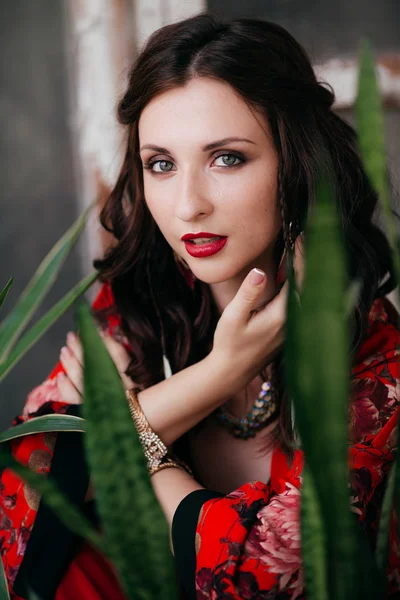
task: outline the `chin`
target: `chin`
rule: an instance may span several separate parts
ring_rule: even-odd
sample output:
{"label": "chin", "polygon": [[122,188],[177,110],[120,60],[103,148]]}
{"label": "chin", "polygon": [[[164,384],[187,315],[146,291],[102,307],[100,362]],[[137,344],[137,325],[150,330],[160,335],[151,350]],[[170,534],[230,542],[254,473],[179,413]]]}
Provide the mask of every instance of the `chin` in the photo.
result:
{"label": "chin", "polygon": [[210,266],[210,269],[192,269],[193,273],[197,279],[207,284],[216,284],[225,282],[235,278],[239,276],[243,271],[244,267],[235,269],[229,268],[231,269],[223,268],[224,267],[217,268]]}

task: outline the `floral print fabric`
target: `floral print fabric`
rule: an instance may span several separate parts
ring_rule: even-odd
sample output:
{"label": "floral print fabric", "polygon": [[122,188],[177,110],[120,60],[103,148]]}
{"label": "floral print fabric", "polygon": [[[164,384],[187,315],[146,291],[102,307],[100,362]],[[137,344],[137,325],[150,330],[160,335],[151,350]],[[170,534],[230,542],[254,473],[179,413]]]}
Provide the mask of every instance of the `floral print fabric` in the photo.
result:
{"label": "floral print fabric", "polygon": [[[247,483],[223,498],[209,499],[201,508],[196,531],[196,600],[293,600],[305,598],[304,582],[301,564],[300,515],[300,495],[304,458],[301,450],[296,451],[292,465],[288,464],[285,454],[278,448],[273,451],[270,480],[267,484],[257,481]],[[372,545],[375,543],[382,498],[390,468],[393,462],[399,397],[399,336],[396,311],[387,299],[376,299],[370,312],[367,337],[359,351],[352,373],[352,394],[349,411],[349,456],[351,499],[351,510],[356,514],[367,532]],[[389,590],[388,597],[398,596],[400,589],[400,554],[398,540],[393,526],[390,545],[390,565],[388,571]]]}
{"label": "floral print fabric", "polygon": [[[0,479],[0,551],[12,600],[20,599],[12,590],[21,563],[35,522],[40,500],[40,495],[23,481],[9,469],[5,469],[2,473]],[[15,439],[11,444],[12,453],[18,461],[34,470],[47,476],[49,472],[57,435],[52,433],[39,433]],[[59,362],[46,380],[29,394],[21,416],[15,419],[13,425],[17,425],[34,416],[57,413],[64,414],[69,406],[61,400],[55,378],[63,369]],[[119,339],[121,335],[120,328],[120,319],[111,308],[114,304],[110,286],[105,284],[101,289],[93,305],[93,311],[102,313],[105,321],[104,326],[110,334]]]}
{"label": "floral print fabric", "polygon": [[[268,484],[256,481],[247,483],[225,497],[207,501],[201,509],[196,530],[196,600],[295,600],[304,597],[304,585],[301,567],[299,511],[303,457],[301,451],[296,452],[293,463],[289,466],[285,455],[278,448],[273,453],[271,478]],[[377,298],[371,310],[367,337],[359,352],[352,374],[352,399],[349,416],[350,434],[350,463],[351,507],[368,531],[372,544],[375,538],[382,494],[394,455],[397,412],[399,404],[399,371],[398,360],[399,334],[396,324],[396,313],[389,301]],[[7,468],[0,477],[0,549],[10,591],[18,572],[36,517],[40,496]],[[22,463],[44,474],[48,474],[57,434],[35,434],[14,440],[11,445],[14,456]],[[15,420],[14,425],[39,414],[66,412],[67,405],[60,400],[54,377],[63,369],[59,363],[47,380],[29,394],[22,416]],[[109,333],[125,343],[120,326],[120,320],[113,309],[113,299],[110,287],[104,284],[93,306],[94,310],[102,313]],[[391,540],[390,567],[388,573],[390,593],[400,590],[399,546],[394,534]],[[18,600],[18,596],[11,591],[11,599]]]}

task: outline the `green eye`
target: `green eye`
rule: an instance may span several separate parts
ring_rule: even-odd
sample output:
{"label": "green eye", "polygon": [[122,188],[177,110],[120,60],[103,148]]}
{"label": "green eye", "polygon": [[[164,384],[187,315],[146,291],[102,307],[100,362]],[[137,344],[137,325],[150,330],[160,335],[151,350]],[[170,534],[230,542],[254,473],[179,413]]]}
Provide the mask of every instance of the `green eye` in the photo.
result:
{"label": "green eye", "polygon": [[[149,163],[148,168],[154,172],[158,173],[161,172],[167,172],[171,170],[173,165],[174,164],[170,161],[164,160],[159,160]],[[155,170],[153,166],[157,164],[159,164],[159,169]]]}

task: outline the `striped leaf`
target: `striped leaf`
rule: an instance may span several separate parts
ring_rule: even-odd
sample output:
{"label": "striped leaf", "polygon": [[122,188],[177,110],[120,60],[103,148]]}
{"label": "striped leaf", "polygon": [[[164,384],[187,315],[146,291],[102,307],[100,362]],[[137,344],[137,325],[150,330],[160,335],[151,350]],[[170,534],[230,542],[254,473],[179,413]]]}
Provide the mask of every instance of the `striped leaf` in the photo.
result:
{"label": "striped leaf", "polygon": [[10,596],[9,594],[7,581],[5,573],[3,561],[0,558],[0,600],[10,600]]}
{"label": "striped leaf", "polygon": [[348,475],[347,457],[348,453],[348,415],[347,411],[349,392],[348,334],[344,301],[346,286],[345,258],[334,198],[329,185],[322,181],[318,187],[315,207],[305,237],[305,262],[306,270],[301,305],[293,323],[293,309],[288,311],[291,320],[288,324],[288,344],[293,343],[294,347],[288,350],[288,362],[297,424],[306,461],[314,482],[315,490],[325,529],[329,599],[334,600],[357,600],[357,578],[360,568],[357,559],[354,525],[349,508]]}
{"label": "striped leaf", "polygon": [[84,350],[84,413],[87,423],[87,432],[85,438],[88,460],[96,494],[97,505],[103,528],[108,555],[119,572],[123,584],[128,597],[135,600],[176,600],[178,596],[173,559],[170,551],[168,525],[159,504],[154,495],[141,446],[132,420],[119,374],[100,337],[87,306],[83,304],[78,309],[78,325]]}
{"label": "striped leaf", "polygon": [[20,297],[15,307],[0,325],[0,363],[4,363],[20,335],[31,319],[37,309],[54,283],[66,259],[78,238],[78,237],[86,223],[90,211],[92,207],[89,207],[77,220],[55,245],[42,262],[33,277]]}
{"label": "striped leaf", "polygon": [[48,432],[70,431],[71,432],[85,432],[85,422],[83,418],[70,415],[51,414],[32,418],[25,422],[10,428],[0,434],[0,443],[8,442],[14,439],[28,435],[39,433]]}
{"label": "striped leaf", "polygon": [[4,362],[0,364],[0,382],[26,353],[69,308],[93,283],[98,278],[98,272],[93,272],[84,278],[61,299],[40,319],[25,333]]}
{"label": "striped leaf", "polygon": [[[379,196],[385,220],[387,234],[393,251],[393,260],[397,282],[400,282],[400,251],[397,232],[392,213],[388,175],[386,151],[383,104],[379,89],[372,49],[368,41],[364,40],[361,45],[360,52],[360,65],[358,87],[358,93],[356,104],[357,131],[365,167],[371,182]],[[377,556],[379,567],[383,570],[387,549],[390,507],[395,503],[397,516],[400,517],[400,468],[399,461],[395,461],[388,487],[385,494],[385,517],[381,522],[378,539]]]}
{"label": "striped leaf", "polygon": [[9,291],[13,282],[13,278],[10,278],[3,290],[0,293],[0,310],[2,306],[3,305]]}
{"label": "striped leaf", "polygon": [[303,472],[303,477],[301,501],[301,539],[305,584],[307,592],[307,597],[311,600],[329,600],[327,580],[326,547],[326,540],[323,521],[317,495],[311,473],[305,465]]}
{"label": "striped leaf", "polygon": [[393,513],[393,507],[394,492],[396,480],[396,467],[397,459],[392,466],[384,496],[377,537],[376,552],[376,559],[378,567],[382,573],[386,573],[386,569],[388,564],[390,533],[391,520]]}
{"label": "striped leaf", "polygon": [[381,202],[389,241],[394,252],[394,261],[397,276],[400,276],[400,258],[398,249],[396,227],[392,215],[386,153],[384,115],[381,95],[379,89],[374,58],[371,46],[367,40],[363,40],[360,49],[358,92],[355,107],[358,138],[365,168],[372,185],[378,194]]}

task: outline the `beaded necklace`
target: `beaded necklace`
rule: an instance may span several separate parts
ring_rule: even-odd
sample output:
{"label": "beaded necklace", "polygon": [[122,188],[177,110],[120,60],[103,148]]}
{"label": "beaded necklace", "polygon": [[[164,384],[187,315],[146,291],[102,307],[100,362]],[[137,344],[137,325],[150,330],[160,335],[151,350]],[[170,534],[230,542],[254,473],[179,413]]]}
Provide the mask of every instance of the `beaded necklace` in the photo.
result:
{"label": "beaded necklace", "polygon": [[228,430],[234,437],[246,440],[250,438],[254,438],[257,432],[268,425],[272,420],[275,415],[277,406],[272,394],[273,389],[270,381],[263,381],[260,392],[251,409],[244,417],[238,418],[228,409],[226,405],[222,405],[215,410],[213,414],[219,424]]}

